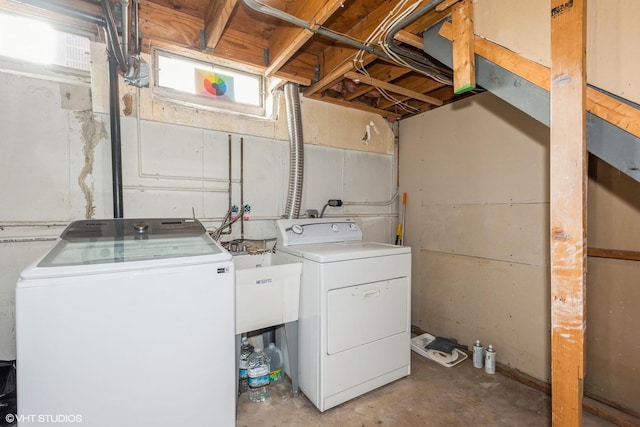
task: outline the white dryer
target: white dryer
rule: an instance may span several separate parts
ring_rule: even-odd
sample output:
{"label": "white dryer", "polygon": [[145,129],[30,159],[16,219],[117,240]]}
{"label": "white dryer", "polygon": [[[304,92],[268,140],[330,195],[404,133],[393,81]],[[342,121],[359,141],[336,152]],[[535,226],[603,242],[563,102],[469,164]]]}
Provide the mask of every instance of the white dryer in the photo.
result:
{"label": "white dryer", "polygon": [[212,240],[198,221],[187,219],[116,219],[77,221],[69,225],[51,251],[23,272],[16,289],[17,387],[18,425],[49,426],[76,423],[94,427],[235,426],[234,293],[234,269],[230,254]]}
{"label": "white dryer", "polygon": [[302,262],[299,315],[299,387],[321,412],[374,389],[410,374],[410,333],[411,257],[410,248],[362,241],[362,232],[353,218],[321,218],[317,219],[289,219],[277,221],[278,232],[277,253],[292,260]]}

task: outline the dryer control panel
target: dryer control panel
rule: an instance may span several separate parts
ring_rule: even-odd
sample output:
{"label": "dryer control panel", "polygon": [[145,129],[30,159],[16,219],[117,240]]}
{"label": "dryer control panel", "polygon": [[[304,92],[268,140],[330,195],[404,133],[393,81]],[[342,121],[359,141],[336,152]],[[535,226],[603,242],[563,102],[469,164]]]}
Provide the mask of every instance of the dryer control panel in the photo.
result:
{"label": "dryer control panel", "polygon": [[277,239],[277,244],[284,246],[307,244],[326,243],[333,243],[351,241],[362,241],[362,232],[355,219],[346,217],[338,217],[336,218],[315,218],[283,219],[277,221],[278,234]]}

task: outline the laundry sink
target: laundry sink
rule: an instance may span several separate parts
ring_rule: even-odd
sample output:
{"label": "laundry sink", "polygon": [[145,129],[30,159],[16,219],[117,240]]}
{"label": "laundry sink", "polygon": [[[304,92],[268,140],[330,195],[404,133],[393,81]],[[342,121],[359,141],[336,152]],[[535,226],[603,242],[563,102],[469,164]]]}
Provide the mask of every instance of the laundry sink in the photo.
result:
{"label": "laundry sink", "polygon": [[299,294],[300,285],[301,263],[289,261],[274,253],[265,253],[263,254],[234,256],[236,295],[235,299],[236,317],[236,335],[247,332],[298,320]]}

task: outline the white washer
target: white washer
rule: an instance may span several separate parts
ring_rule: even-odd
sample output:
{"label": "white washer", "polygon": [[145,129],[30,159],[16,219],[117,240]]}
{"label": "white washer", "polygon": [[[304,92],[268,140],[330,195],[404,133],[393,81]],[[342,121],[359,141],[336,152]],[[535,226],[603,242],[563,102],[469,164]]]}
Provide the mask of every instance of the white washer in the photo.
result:
{"label": "white washer", "polygon": [[277,253],[294,261],[302,261],[299,316],[299,387],[319,410],[323,411],[386,384],[410,374],[410,331],[411,257],[410,248],[362,241],[362,233],[355,220],[350,218],[323,218],[319,219],[290,219],[277,221],[278,231]]}
{"label": "white washer", "polygon": [[77,221],[67,227],[52,250],[22,273],[16,288],[17,396],[19,425],[55,425],[76,423],[93,427],[134,426],[235,426],[234,273],[231,256],[209,236],[198,220],[117,219]]}

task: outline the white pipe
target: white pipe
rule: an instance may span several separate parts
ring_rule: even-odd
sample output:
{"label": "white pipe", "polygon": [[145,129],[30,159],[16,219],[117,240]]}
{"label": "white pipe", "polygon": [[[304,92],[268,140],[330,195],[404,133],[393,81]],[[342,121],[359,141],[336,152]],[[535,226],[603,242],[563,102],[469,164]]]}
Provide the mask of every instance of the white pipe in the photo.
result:
{"label": "white pipe", "polygon": [[52,241],[56,241],[58,237],[31,237],[27,238],[4,238],[0,239],[0,244],[5,244],[26,243],[47,242]]}
{"label": "white pipe", "polygon": [[165,186],[158,186],[136,185],[124,185],[123,188],[129,190],[152,191],[186,191],[206,193],[226,193],[229,191],[226,189],[210,189],[199,187],[187,187]]}
{"label": "white pipe", "polygon": [[121,24],[122,28],[122,49],[125,60],[128,56],[128,51],[129,29],[129,13],[128,8],[129,4],[129,0],[120,0],[122,20]]}
{"label": "white pipe", "polygon": [[350,205],[355,206],[353,205],[362,206],[387,206],[392,204],[398,197],[399,193],[397,192],[396,192],[389,201],[383,202],[353,202],[343,201],[342,204],[343,206],[348,205]]}

